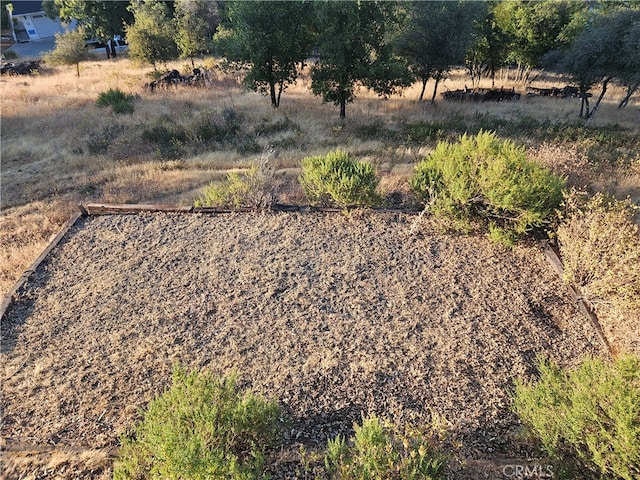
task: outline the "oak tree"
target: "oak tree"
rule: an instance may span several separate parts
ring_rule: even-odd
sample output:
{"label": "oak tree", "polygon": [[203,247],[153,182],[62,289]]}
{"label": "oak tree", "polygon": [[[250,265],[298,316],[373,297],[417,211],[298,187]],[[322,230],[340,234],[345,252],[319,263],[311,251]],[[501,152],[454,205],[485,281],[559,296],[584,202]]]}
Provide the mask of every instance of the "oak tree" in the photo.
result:
{"label": "oak tree", "polygon": [[126,34],[129,45],[129,53],[131,58],[142,63],[151,63],[156,69],[156,63],[169,61],[178,57],[178,47],[175,40],[176,30],[174,21],[166,4],[158,0],[134,0],[129,7],[134,16],[134,24],[126,26]]}
{"label": "oak tree", "polygon": [[249,89],[269,95],[273,108],[279,107],[282,91],[296,80],[304,61],[311,54],[313,28],[311,24],[313,3],[306,1],[285,1],[257,2],[235,1],[226,4],[225,18],[214,38],[217,52],[225,57],[227,68],[238,70],[247,70],[244,82]]}
{"label": "oak tree", "polygon": [[419,100],[423,100],[427,82],[431,77],[436,81],[430,102],[434,102],[439,82],[443,79],[452,67],[463,63],[467,51],[473,39],[474,22],[486,16],[486,5],[481,2],[449,1],[432,1],[430,2],[411,2],[406,4],[405,19],[402,23],[403,27],[393,41],[394,49],[407,60],[411,71],[422,84]]}
{"label": "oak tree", "polygon": [[322,96],[323,100],[339,106],[341,119],[346,118],[346,105],[355,99],[356,90],[359,85],[369,88],[382,96],[389,96],[401,87],[409,85],[411,80],[405,63],[394,57],[389,39],[389,31],[396,27],[395,4],[391,2],[367,1],[350,1],[348,2],[325,2],[317,6],[317,14],[319,35],[318,42],[319,59],[312,69],[312,90],[314,94]]}

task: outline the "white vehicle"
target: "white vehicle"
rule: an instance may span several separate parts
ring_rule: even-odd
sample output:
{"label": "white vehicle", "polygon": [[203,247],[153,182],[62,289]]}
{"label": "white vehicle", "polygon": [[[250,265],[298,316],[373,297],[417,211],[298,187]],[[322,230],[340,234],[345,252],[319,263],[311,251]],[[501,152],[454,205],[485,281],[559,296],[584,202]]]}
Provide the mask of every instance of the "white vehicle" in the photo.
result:
{"label": "white vehicle", "polygon": [[[85,41],[85,47],[89,52],[94,54],[97,56],[104,56],[108,57],[105,43],[96,39]],[[123,38],[119,36],[115,36],[113,40],[111,40],[112,44],[111,47],[115,49],[116,54],[119,54],[128,51],[128,45]]]}

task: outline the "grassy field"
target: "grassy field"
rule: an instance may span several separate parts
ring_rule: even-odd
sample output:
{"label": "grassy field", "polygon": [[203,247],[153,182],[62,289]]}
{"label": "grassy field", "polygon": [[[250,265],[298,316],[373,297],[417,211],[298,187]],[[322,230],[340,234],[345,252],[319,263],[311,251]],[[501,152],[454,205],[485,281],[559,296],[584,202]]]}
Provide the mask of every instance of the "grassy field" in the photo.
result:
{"label": "grassy field", "polygon": [[[578,118],[579,99],[525,98],[517,102],[479,103],[417,102],[419,85],[385,101],[362,89],[356,101],[347,107],[347,122],[340,123],[337,108],[311,95],[306,73],[284,93],[280,109],[271,109],[268,98],[243,90],[237,79],[215,70],[215,60],[205,59],[204,66],[212,70],[212,85],[207,88],[180,87],[149,93],[144,88],[152,69],[139,67],[122,58],[115,61],[81,63],[81,76],[75,76],[75,68],[44,68],[40,75],[25,77],[2,76],[0,263],[0,290],[5,294],[81,202],[192,204],[202,188],[214,180],[224,179],[227,170],[245,168],[257,159],[267,157],[280,180],[279,200],[288,203],[305,202],[295,180],[301,158],[341,148],[373,163],[382,176],[381,184],[387,193],[398,193],[406,199],[409,189],[406,181],[415,164],[441,140],[454,139],[462,133],[488,129],[530,147],[530,156],[568,176],[570,183],[640,201],[640,102],[637,95],[626,109],[616,108],[623,89],[610,89],[591,128],[584,128]],[[117,114],[95,103],[99,93],[115,88],[135,96],[133,114]],[[459,70],[441,85],[440,91],[462,88],[469,79]],[[540,76],[533,84],[538,87],[563,86],[564,80]],[[178,62],[166,66],[188,73],[192,65]],[[496,87],[514,88],[507,78],[497,78]],[[525,94],[523,85],[514,87]]]}

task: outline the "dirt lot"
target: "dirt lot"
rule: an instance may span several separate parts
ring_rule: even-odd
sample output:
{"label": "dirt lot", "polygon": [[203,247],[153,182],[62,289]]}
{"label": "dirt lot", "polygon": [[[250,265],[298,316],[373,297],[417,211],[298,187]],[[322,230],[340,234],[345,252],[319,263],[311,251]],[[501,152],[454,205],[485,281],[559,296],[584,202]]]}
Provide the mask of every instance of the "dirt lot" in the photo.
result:
{"label": "dirt lot", "polygon": [[[524,456],[527,448],[518,440],[518,422],[509,409],[513,379],[535,376],[536,355],[544,354],[564,366],[575,364],[582,356],[602,354],[592,328],[580,315],[536,244],[505,251],[482,238],[443,235],[425,221],[417,233],[409,233],[417,216],[354,211],[350,214],[264,213],[212,215],[158,214],[96,216],[81,219],[39,268],[19,302],[10,309],[2,324],[2,435],[6,476],[14,478],[107,478],[110,471],[107,452],[117,445],[117,436],[135,423],[140,408],[167,386],[174,362],[223,374],[237,368],[243,385],[280,402],[293,419],[283,451],[293,460],[300,443],[310,448],[324,445],[328,436],[348,432],[362,414],[376,413],[395,422],[423,423],[445,418],[449,436],[446,445],[461,458],[480,460],[497,456]],[[36,445],[40,455],[29,453],[29,445]]]}

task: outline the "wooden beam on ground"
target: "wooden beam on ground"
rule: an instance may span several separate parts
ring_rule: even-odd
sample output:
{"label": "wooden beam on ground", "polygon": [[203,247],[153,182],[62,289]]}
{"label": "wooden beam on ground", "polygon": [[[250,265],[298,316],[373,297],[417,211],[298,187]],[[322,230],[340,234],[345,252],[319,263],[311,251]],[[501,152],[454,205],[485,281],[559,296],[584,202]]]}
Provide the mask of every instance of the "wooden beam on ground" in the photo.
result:
{"label": "wooden beam on ground", "polygon": [[[612,348],[605,335],[597,316],[586,300],[585,300],[576,286],[568,284],[567,287],[571,298],[577,305],[580,311],[590,322],[594,328],[596,335],[611,357],[613,357],[614,353]],[[562,281],[564,282],[564,266],[558,254],[545,239],[541,242],[545,256],[552,267]]]}
{"label": "wooden beam on ground", "polygon": [[86,205],[85,209],[89,215],[120,214],[132,214],[146,212],[176,212],[185,213],[193,211],[193,207],[189,206],[138,204],[104,204],[92,203]]}
{"label": "wooden beam on ground", "polygon": [[[268,208],[240,207],[201,207],[147,204],[105,204],[92,203],[80,207],[85,215],[131,214],[146,212],[157,213],[165,212],[213,214],[236,213],[242,213],[262,211],[297,212],[314,212],[337,213],[358,209],[358,207],[341,208],[320,206],[275,204]],[[377,213],[390,213],[415,214],[420,213],[421,210],[416,210],[385,208],[363,208]]]}
{"label": "wooden beam on ground", "polygon": [[6,312],[23,290],[30,276],[35,272],[37,268],[53,249],[62,239],[70,229],[74,226],[78,219],[84,216],[82,211],[78,211],[63,225],[58,233],[49,243],[45,249],[40,255],[29,267],[23,274],[9,293],[5,296],[0,305],[0,321],[3,319]]}

